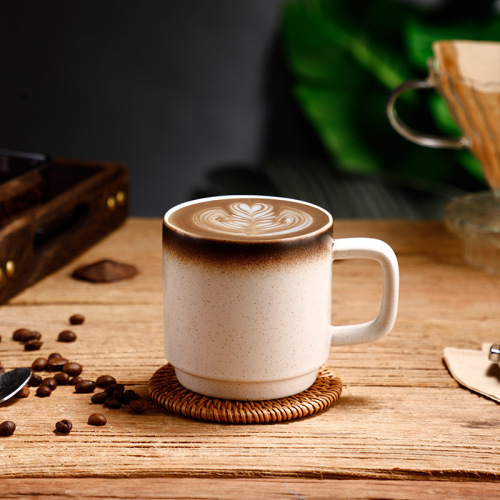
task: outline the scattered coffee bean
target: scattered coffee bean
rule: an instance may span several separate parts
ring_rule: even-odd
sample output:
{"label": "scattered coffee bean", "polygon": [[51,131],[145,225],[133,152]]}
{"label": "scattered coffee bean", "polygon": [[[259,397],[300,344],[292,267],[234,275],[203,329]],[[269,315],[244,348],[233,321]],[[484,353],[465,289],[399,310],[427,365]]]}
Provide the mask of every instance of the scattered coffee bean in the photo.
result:
{"label": "scattered coffee bean", "polygon": [[72,362],[68,362],[63,365],[62,370],[63,372],[67,373],[70,377],[75,377],[81,374],[83,369],[82,365],[78,363]]}
{"label": "scattered coffee bean", "polygon": [[22,328],[15,330],[13,333],[12,339],[15,341],[19,341],[23,342],[24,340],[24,336],[31,333],[31,330],[29,330],[25,328]]}
{"label": "scattered coffee bean", "polygon": [[114,383],[109,385],[105,388],[106,392],[110,395],[116,394],[120,394],[124,392],[124,384]]}
{"label": "scattered coffee bean", "polygon": [[56,341],[68,343],[76,341],[77,337],[75,333],[73,331],[69,330],[65,330],[61,332],[60,332]]}
{"label": "scattered coffee bean", "polygon": [[75,386],[75,392],[80,393],[90,393],[94,391],[96,387],[96,385],[94,381],[90,380],[83,380],[78,382]]}
{"label": "scattered coffee bean", "polygon": [[50,396],[52,392],[48,385],[41,385],[37,388],[36,393],[36,395],[39,397],[48,397]]}
{"label": "scattered coffee bean", "polygon": [[48,360],[52,360],[56,358],[62,358],[64,357],[60,354],[56,352],[53,353],[52,353],[48,356]]}
{"label": "scattered coffee bean", "polygon": [[84,323],[85,319],[85,318],[83,315],[79,314],[73,314],[69,319],[69,323],[72,325],[80,325]]}
{"label": "scattered coffee bean", "polygon": [[62,420],[57,422],[55,425],[57,432],[64,434],[68,434],[72,429],[72,422],[66,419]]}
{"label": "scattered coffee bean", "polygon": [[129,404],[130,408],[134,413],[139,414],[143,414],[147,409],[149,405],[148,401],[144,399],[141,398],[137,400],[131,400]]}
{"label": "scattered coffee bean", "polygon": [[5,370],[3,366],[0,366],[0,374],[6,373],[5,372]]}
{"label": "scattered coffee bean", "polygon": [[15,397],[18,398],[25,398],[29,396],[30,391],[28,385],[25,385],[19,392],[15,394]]}
{"label": "scattered coffee bean", "polygon": [[95,393],[91,398],[92,403],[95,404],[103,404],[109,397],[109,395],[105,391],[103,392]]}
{"label": "scattered coffee bean", "polygon": [[42,381],[42,377],[34,373],[33,372],[28,382],[28,386],[33,387],[37,387],[40,385]]}
{"label": "scattered coffee bean", "polygon": [[0,335],[0,343],[2,341],[2,337]]}
{"label": "scattered coffee bean", "polygon": [[77,386],[75,385],[84,380],[82,379],[84,378],[78,376],[71,378],[69,381],[69,385],[71,385],[75,386]]}
{"label": "scattered coffee bean", "polygon": [[94,413],[89,416],[88,420],[88,424],[96,426],[101,426],[106,425],[107,421],[106,417],[103,415],[99,413]]}
{"label": "scattered coffee bean", "polygon": [[36,331],[28,331],[28,333],[24,334],[23,337],[22,342],[28,342],[32,340],[40,340],[42,336],[40,332]]}
{"label": "scattered coffee bean", "polygon": [[56,389],[58,384],[56,379],[52,377],[48,377],[44,379],[43,379],[39,387],[46,386],[52,391]]}
{"label": "scattered coffee bean", "polygon": [[63,372],[60,372],[55,375],[54,374],[54,378],[57,382],[57,384],[58,386],[63,385],[68,385],[70,378],[68,374]]}
{"label": "scattered coffee bean", "polygon": [[48,363],[46,369],[48,371],[53,371],[51,372],[58,371],[62,371],[63,366],[67,363],[69,363],[67,359],[60,357],[62,358],[53,358],[48,360]]}
{"label": "scattered coffee bean", "polygon": [[6,437],[11,436],[14,432],[16,428],[16,427],[15,423],[11,421],[5,421],[0,424],[0,436]]}
{"label": "scattered coffee bean", "polygon": [[44,358],[38,358],[32,363],[31,368],[34,371],[43,371],[47,368],[48,360]]}
{"label": "scattered coffee bean", "polygon": [[97,387],[102,388],[106,388],[112,384],[116,384],[116,379],[113,377],[109,375],[102,375],[97,378],[96,383]]}
{"label": "scattered coffee bean", "polygon": [[39,350],[41,347],[43,343],[43,342],[36,340],[30,340],[32,341],[28,341],[24,346],[24,350],[27,351],[32,351]]}
{"label": "scattered coffee bean", "polygon": [[141,398],[140,395],[133,390],[129,389],[124,392],[124,395],[130,400],[128,401],[137,400]]}
{"label": "scattered coffee bean", "polygon": [[109,397],[105,400],[104,405],[106,407],[112,409],[120,409],[121,407],[121,403],[118,399],[111,397],[112,398]]}

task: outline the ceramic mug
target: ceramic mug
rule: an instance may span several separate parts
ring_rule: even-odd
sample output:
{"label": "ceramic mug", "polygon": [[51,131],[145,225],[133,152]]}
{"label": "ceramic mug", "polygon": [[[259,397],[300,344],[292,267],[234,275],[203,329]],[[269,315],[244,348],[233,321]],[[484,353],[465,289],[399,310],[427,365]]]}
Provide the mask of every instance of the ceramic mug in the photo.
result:
{"label": "ceramic mug", "polygon": [[[328,360],[330,346],[369,342],[385,336],[393,327],[397,313],[399,278],[398,263],[393,250],[383,241],[367,238],[333,239],[333,223],[331,215],[320,207],[292,199],[261,196],[222,196],[196,200],[176,206],[165,214],[163,228],[164,326],[166,359],[174,366],[179,383],[192,391],[211,397],[240,400],[263,400],[284,397],[299,393],[314,384],[319,368]],[[366,323],[344,326],[331,326],[332,284],[332,265],[333,259],[372,258],[380,263],[384,281],[381,306],[378,317]]]}

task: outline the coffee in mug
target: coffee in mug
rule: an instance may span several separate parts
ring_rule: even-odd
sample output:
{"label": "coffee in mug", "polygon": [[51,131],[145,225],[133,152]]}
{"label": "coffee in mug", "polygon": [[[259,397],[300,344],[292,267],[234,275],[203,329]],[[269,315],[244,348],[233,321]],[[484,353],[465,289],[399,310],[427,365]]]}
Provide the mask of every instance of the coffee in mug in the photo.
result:
{"label": "coffee in mug", "polygon": [[[165,356],[174,367],[179,382],[188,389],[207,396],[240,400],[260,400],[280,398],[299,393],[314,384],[319,369],[328,359],[331,346],[373,341],[386,335],[394,326],[398,301],[398,264],[393,250],[383,241],[367,238],[334,239],[332,216],[320,207],[298,200],[261,196],[222,196],[191,201],[172,208],[164,216],[163,235]],[[332,284],[332,260],[348,258],[376,259],[381,265],[384,281],[381,308],[375,320],[357,325],[331,326]]]}

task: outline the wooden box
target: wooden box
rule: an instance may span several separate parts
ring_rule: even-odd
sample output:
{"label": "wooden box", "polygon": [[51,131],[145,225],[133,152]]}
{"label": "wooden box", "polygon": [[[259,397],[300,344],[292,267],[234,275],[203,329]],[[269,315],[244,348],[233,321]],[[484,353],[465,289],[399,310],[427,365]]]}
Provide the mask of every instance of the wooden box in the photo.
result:
{"label": "wooden box", "polygon": [[120,225],[127,216],[129,194],[127,168],[122,165],[104,162],[88,162],[58,158],[52,159],[34,155],[26,157],[12,156],[0,151],[0,304],[4,302],[32,284],[63,266]]}

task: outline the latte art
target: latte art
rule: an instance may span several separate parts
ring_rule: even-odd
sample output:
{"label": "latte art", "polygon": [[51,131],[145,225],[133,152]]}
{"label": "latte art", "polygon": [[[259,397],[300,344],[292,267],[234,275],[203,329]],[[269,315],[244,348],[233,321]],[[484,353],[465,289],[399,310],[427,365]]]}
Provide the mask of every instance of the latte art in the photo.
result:
{"label": "latte art", "polygon": [[270,205],[261,201],[250,203],[242,201],[231,203],[227,209],[216,207],[201,209],[193,215],[193,222],[202,229],[209,231],[231,235],[258,236],[262,235],[269,236],[282,235],[302,230],[312,225],[313,219],[309,214],[297,208],[284,207],[277,211]]}

